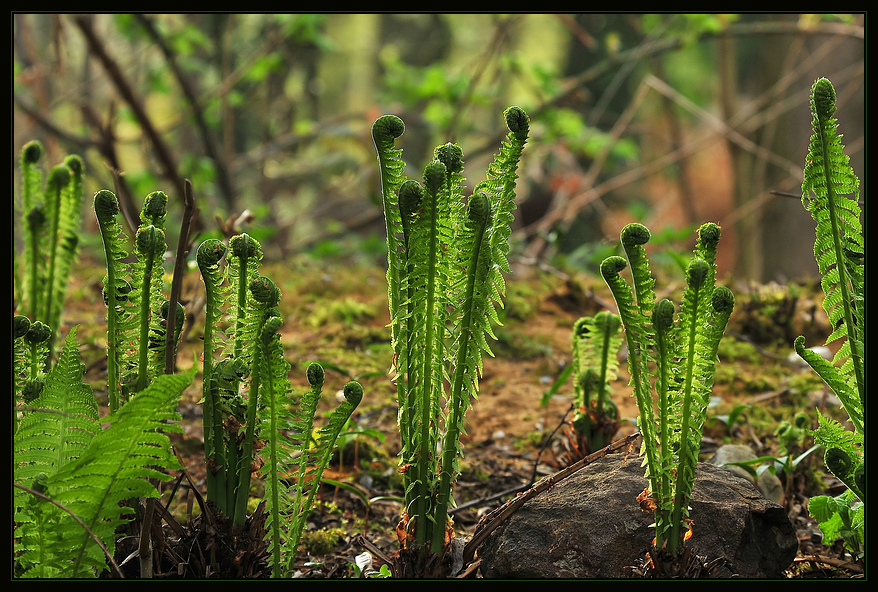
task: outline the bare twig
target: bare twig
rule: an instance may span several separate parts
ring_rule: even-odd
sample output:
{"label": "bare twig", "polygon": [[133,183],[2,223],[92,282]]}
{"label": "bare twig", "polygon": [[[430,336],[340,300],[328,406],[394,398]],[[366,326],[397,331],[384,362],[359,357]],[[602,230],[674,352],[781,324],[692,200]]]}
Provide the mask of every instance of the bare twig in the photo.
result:
{"label": "bare twig", "polygon": [[179,234],[171,289],[169,299],[169,305],[165,341],[165,374],[171,374],[175,372],[176,352],[176,324],[177,304],[180,299],[183,279],[186,269],[186,258],[189,252],[190,246],[189,236],[191,223],[196,210],[191,181],[187,178],[184,183],[184,203],[180,234]]}
{"label": "bare twig", "polygon": [[83,33],[90,51],[98,58],[120,94],[131,109],[154,148],[158,159],[164,169],[164,175],[175,188],[183,186],[183,181],[180,177],[177,165],[169,148],[148,116],[142,103],[136,96],[133,88],[125,78],[120,67],[107,52],[101,40],[93,29],[91,21],[85,16],[79,16],[73,20]]}

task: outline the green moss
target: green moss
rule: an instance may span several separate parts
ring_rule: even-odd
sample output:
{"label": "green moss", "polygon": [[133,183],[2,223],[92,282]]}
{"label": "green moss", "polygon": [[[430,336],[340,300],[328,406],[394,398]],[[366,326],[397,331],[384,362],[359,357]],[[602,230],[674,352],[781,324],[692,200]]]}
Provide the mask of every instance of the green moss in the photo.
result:
{"label": "green moss", "polygon": [[302,537],[302,543],[307,553],[313,556],[323,556],[333,551],[340,543],[346,534],[343,528],[323,528],[318,530],[304,531]]}

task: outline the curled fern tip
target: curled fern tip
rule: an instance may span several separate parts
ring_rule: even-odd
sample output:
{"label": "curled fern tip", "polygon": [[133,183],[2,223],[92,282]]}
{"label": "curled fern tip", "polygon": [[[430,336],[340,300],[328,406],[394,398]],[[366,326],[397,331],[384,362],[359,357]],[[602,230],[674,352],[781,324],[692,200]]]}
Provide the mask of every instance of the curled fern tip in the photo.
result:
{"label": "curled fern tip", "polygon": [[374,123],[372,127],[372,136],[376,144],[381,145],[392,143],[395,139],[400,137],[404,133],[405,127],[404,122],[398,117],[394,115],[385,115],[378,118]]}
{"label": "curled fern tip", "polygon": [[734,295],[728,287],[722,286],[715,287],[712,297],[712,305],[715,311],[719,313],[729,313],[733,310],[735,302]]}
{"label": "curled fern tip", "polygon": [[639,223],[629,223],[621,230],[621,240],[624,245],[642,245],[647,243],[650,239],[651,235],[647,227]]}
{"label": "curled fern tip", "polygon": [[22,159],[25,164],[36,164],[40,159],[44,151],[42,144],[37,141],[30,141],[22,148]]}
{"label": "curled fern tip", "polygon": [[434,154],[435,158],[441,162],[446,166],[447,171],[454,172],[460,172],[463,167],[463,153],[461,148],[457,145],[449,142],[435,148]]}
{"label": "curled fern tip", "polygon": [[353,406],[357,406],[361,401],[364,393],[363,388],[357,381],[350,381],[344,386],[343,391],[345,399]]}
{"label": "curled fern tip", "polygon": [[697,257],[692,259],[687,268],[687,279],[690,286],[695,287],[700,287],[707,278],[710,268],[709,264],[703,259]]}
{"label": "curled fern tip", "polygon": [[105,221],[116,216],[120,211],[119,203],[115,195],[110,190],[100,190],[95,194],[94,201],[94,208],[99,221]]}
{"label": "curled fern tip", "polygon": [[306,372],[307,380],[312,387],[322,387],[325,377],[325,372],[323,367],[319,363],[313,362],[308,367]]}
{"label": "curled fern tip", "polygon": [[657,303],[653,311],[653,324],[657,330],[666,330],[673,326],[673,316],[675,312],[675,306],[671,300],[666,298]]}
{"label": "curled fern tip", "polygon": [[510,106],[504,113],[508,129],[516,135],[520,140],[526,139],[529,132],[529,119],[524,110],[516,106]]}
{"label": "curled fern tip", "polygon": [[835,89],[829,80],[825,78],[819,78],[814,84],[812,88],[813,102],[817,113],[822,117],[828,118],[835,112],[836,96]]}
{"label": "curled fern tip", "polygon": [[627,267],[627,263],[625,259],[619,256],[612,256],[605,259],[601,264],[601,274],[606,279],[610,279],[616,276]]}

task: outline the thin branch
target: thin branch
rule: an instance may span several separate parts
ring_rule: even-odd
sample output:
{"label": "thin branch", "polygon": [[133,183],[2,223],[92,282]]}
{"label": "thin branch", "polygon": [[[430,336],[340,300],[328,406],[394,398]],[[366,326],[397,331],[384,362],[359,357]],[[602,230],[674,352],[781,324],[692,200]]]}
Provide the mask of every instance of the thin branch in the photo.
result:
{"label": "thin branch", "polygon": [[165,374],[174,374],[176,361],[176,323],[177,307],[182,289],[183,277],[186,270],[186,259],[190,249],[190,242],[189,237],[192,220],[196,211],[191,181],[187,178],[184,183],[184,199],[182,220],[180,233],[178,239],[171,289],[169,299],[169,305],[165,340]]}
{"label": "thin branch", "polygon": [[183,186],[183,181],[180,177],[177,165],[168,146],[164,141],[147,114],[143,105],[135,95],[134,90],[125,78],[118,64],[112,59],[98,36],[95,32],[89,19],[85,16],[79,16],[73,20],[83,33],[90,51],[98,58],[118,91],[129,106],[155,149],[156,155],[164,170],[164,174],[170,181],[172,186],[177,187]]}

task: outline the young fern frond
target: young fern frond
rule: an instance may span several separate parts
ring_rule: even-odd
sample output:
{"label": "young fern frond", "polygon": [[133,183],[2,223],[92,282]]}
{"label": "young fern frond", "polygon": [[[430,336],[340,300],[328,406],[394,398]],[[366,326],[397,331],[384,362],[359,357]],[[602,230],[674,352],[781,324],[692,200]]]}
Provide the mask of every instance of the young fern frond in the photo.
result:
{"label": "young fern frond", "polygon": [[[57,332],[60,323],[70,268],[75,258],[78,245],[81,216],[84,164],[80,157],[73,155],[66,157],[63,163],[52,167],[43,188],[43,174],[39,164],[44,152],[42,145],[35,140],[22,147],[19,161],[22,178],[20,204],[15,205],[20,214],[24,247],[22,276],[15,286],[23,311],[30,319],[43,322]],[[48,349],[53,353],[55,337],[53,332]]]}
{"label": "young fern frond", "polygon": [[[392,144],[405,128],[395,116],[381,117],[372,127],[382,179],[388,244],[388,282],[401,441],[400,460],[404,477],[405,503],[400,531],[403,547],[413,544],[439,554],[444,546],[451,487],[458,474],[459,437],[463,432],[463,418],[471,397],[476,398],[483,353],[491,354],[486,337],[493,337],[491,323],[500,323],[494,306],[501,305],[505,286],[501,271],[509,269],[507,258],[517,164],[528,133],[528,117],[516,106],[506,111],[509,135],[488,171],[486,180],[478,184],[467,205],[463,198],[463,151],[451,142],[435,148],[433,161],[425,167],[422,182],[402,178],[401,152]],[[437,451],[442,426],[443,451]]]}
{"label": "young fern frond", "polygon": [[479,377],[482,371],[482,351],[491,353],[484,335],[494,336],[489,320],[496,315],[489,314],[489,309],[494,312],[487,281],[493,263],[489,232],[492,219],[489,200],[486,194],[478,192],[471,197],[468,207],[467,223],[464,232],[458,235],[458,245],[462,254],[469,254],[470,258],[464,278],[466,283],[461,304],[461,316],[455,337],[456,358],[451,379],[451,390],[448,399],[448,411],[442,456],[441,471],[432,544],[433,550],[442,549],[445,542],[445,526],[448,509],[451,502],[451,485],[459,474],[459,439],[464,430],[463,424],[465,412],[470,405],[470,397],[477,398]]}
{"label": "young fern frond", "polygon": [[661,491],[662,465],[659,461],[655,428],[656,424],[649,380],[650,372],[648,350],[652,343],[651,327],[647,324],[645,316],[640,312],[630,287],[620,273],[629,266],[626,260],[619,256],[610,256],[601,263],[601,273],[615,299],[625,332],[632,386],[639,413],[638,427],[644,444],[646,475],[653,493]]}
{"label": "young fern frond", "polygon": [[812,130],[802,184],[802,202],[817,223],[814,251],[824,293],[823,306],[833,329],[825,344],[844,339],[830,363],[806,347],[804,337],[800,335],[794,342],[795,350],[836,394],[847,412],[854,429],[851,433],[837,421],[820,415],[820,426],[813,433],[816,441],[826,448],[825,462],[828,469],[848,487],[848,491],[837,497],[815,496],[809,502],[809,510],[818,520],[827,537],[841,536],[850,550],[859,556],[865,537],[865,328],[865,246],[859,202],[859,182],[844,151],[834,114],[836,110],[836,92],[830,81],[822,77],[814,82],[811,91]]}
{"label": "young fern frond", "polygon": [[[674,321],[675,307],[668,298],[655,303],[654,283],[643,246],[650,239],[649,230],[639,224],[630,224],[622,230],[622,243],[628,256],[634,281],[634,292],[618,274],[627,266],[624,258],[613,256],[604,261],[600,269],[615,298],[625,329],[629,350],[629,366],[640,415],[638,425],[642,434],[651,504],[656,517],[656,547],[666,546],[672,554],[682,549],[688,516],[688,505],[694,482],[706,411],[714,376],[718,347],[734,305],[734,297],[728,288],[714,286],[716,249],[720,236],[720,229],[715,223],[702,224],[692,259],[686,269],[687,285],[684,291],[679,319]],[[655,419],[650,375],[654,367],[656,375],[654,385],[657,401],[658,423]]]}
{"label": "young fern frond", "polygon": [[265,322],[259,342],[261,354],[258,358],[260,365],[253,370],[260,374],[263,387],[262,393],[264,414],[261,418],[259,435],[266,443],[268,455],[261,472],[265,482],[265,494],[267,515],[265,527],[269,540],[270,563],[273,577],[281,577],[281,550],[288,547],[284,539],[289,528],[285,510],[291,506],[291,500],[281,480],[292,464],[292,447],[280,430],[287,427],[291,419],[286,407],[288,403],[287,396],[291,388],[288,376],[290,365],[285,359],[278,331],[283,321],[279,316],[271,316]]}
{"label": "young fern frond", "polygon": [[[288,436],[277,432],[277,461],[270,460],[268,464],[276,463],[272,470],[294,479],[294,488],[282,487],[273,479],[266,479],[266,498],[270,504],[276,504],[274,512],[270,512],[266,525],[267,536],[271,537],[268,548],[273,577],[287,577],[292,569],[307,507],[310,488],[320,486],[313,483],[307,484],[306,478],[310,467],[309,454],[312,449],[314,417],[320,400],[325,377],[324,369],[319,363],[311,363],[305,372],[310,386],[308,391],[302,395],[297,408],[287,415],[285,408],[278,407],[278,422],[286,424]],[[287,549],[288,553],[281,559],[282,549]]]}
{"label": "young fern frond", "polygon": [[827,344],[842,338],[846,339],[833,358],[832,363],[840,377],[833,378],[830,386],[842,388],[838,394],[850,416],[860,415],[857,407],[865,407],[865,292],[864,269],[861,263],[865,250],[859,203],[859,181],[850,165],[834,118],[836,98],[835,91],[829,79],[821,78],[812,85],[811,108],[813,129],[804,171],[802,202],[817,223],[814,253],[822,277],[821,284],[825,294],[823,305],[833,330],[826,340]]}
{"label": "young fern frond", "polygon": [[[398,254],[402,247],[400,243],[403,223],[400,216],[398,197],[404,178],[405,163],[401,160],[402,150],[395,147],[395,140],[404,134],[405,125],[399,117],[392,115],[384,115],[375,121],[372,128],[372,135],[378,158],[380,179],[388,249],[388,269],[387,274],[389,305],[391,320],[395,318],[402,299],[399,275],[400,260]],[[397,342],[399,336],[393,335],[393,344]]]}
{"label": "young fern frond", "polygon": [[[413,477],[412,490],[405,497],[414,502],[416,515],[423,516],[432,511],[433,503],[434,480],[437,476],[435,452],[438,441],[438,426],[435,420],[438,416],[445,372],[443,353],[447,310],[445,296],[448,292],[447,261],[440,258],[443,243],[442,238],[448,236],[448,219],[441,216],[448,211],[445,201],[445,165],[436,159],[425,168],[421,209],[411,224],[412,234],[408,242],[406,269],[411,270],[404,279],[407,293],[413,294],[406,311],[414,323],[408,337],[408,389],[416,389],[411,401],[409,433],[411,438],[410,449],[412,456],[424,460],[417,464],[417,472]],[[416,540],[422,546],[429,538],[429,525],[419,524]]]}
{"label": "young fern frond", "polygon": [[163,271],[162,262],[166,247],[164,232],[153,224],[141,225],[136,234],[134,251],[137,259],[132,265],[132,285],[140,289],[131,292],[131,300],[136,309],[136,317],[139,322],[138,328],[136,382],[132,392],[126,393],[130,396],[145,389],[156,369],[150,363],[149,348],[150,342],[149,337],[152,324],[157,323],[160,315],[162,278]]}
{"label": "young fern frond", "polygon": [[509,241],[511,234],[511,225],[514,219],[516,182],[518,165],[529,134],[529,119],[524,110],[516,106],[511,106],[504,111],[504,118],[509,131],[486,174],[486,179],[478,184],[474,192],[483,191],[489,198],[493,215],[493,221],[490,233],[493,257],[498,270],[492,278],[492,282],[502,282],[501,271],[506,273],[510,272],[508,261]]}
{"label": "young fern frond", "polygon": [[[203,343],[202,370],[203,381],[202,392],[205,457],[207,468],[207,499],[215,503],[220,495],[220,483],[225,483],[224,439],[221,404],[217,389],[210,388],[213,383],[214,357],[218,346],[215,339],[225,306],[225,293],[222,285],[224,277],[219,268],[219,262],[227,253],[227,246],[219,239],[208,239],[199,246],[196,259],[205,286],[205,313]],[[222,487],[223,495],[226,489]]]}
{"label": "young fern frond", "polygon": [[296,484],[296,497],[292,512],[292,527],[288,543],[288,552],[285,572],[290,573],[296,557],[296,551],[311,508],[319,488],[323,474],[331,459],[338,439],[343,429],[362,400],[363,389],[359,382],[351,381],[343,386],[343,401],[333,410],[326,423],[318,430],[315,445],[299,458],[300,467],[307,463],[306,471],[300,473],[300,479]]}
{"label": "young fern frond", "polygon": [[39,141],[31,141],[24,145],[20,153],[21,187],[21,213],[24,249],[24,272],[22,276],[20,299],[27,303],[24,314],[33,320],[38,320],[38,297],[42,291],[38,281],[40,266],[39,240],[45,220],[44,208],[41,199],[42,169],[38,166],[45,150]]}
{"label": "young fern frond", "polygon": [[51,279],[48,283],[51,293],[46,308],[48,324],[53,327],[60,327],[61,315],[66,294],[69,273],[76,257],[79,240],[83,194],[84,162],[79,156],[70,155],[65,158],[63,166],[67,172],[67,184],[61,189],[58,207],[58,226],[53,238],[53,259],[50,263]]}
{"label": "young fern frond", "polygon": [[[271,279],[259,275],[250,282],[249,289],[251,303],[247,309],[245,325],[248,334],[254,336],[253,340],[242,344],[247,348],[243,358],[250,362],[250,379],[245,421],[245,430],[237,472],[238,485],[235,492],[234,523],[236,527],[242,527],[246,518],[248,499],[252,473],[251,464],[253,457],[258,424],[258,413],[263,387],[270,388],[278,379],[277,373],[270,367],[271,361],[265,358],[267,354],[274,353],[273,348],[263,347],[263,340],[271,337],[279,328],[277,307],[280,301],[280,291]],[[268,397],[273,396],[269,390]]]}
{"label": "young fern frond", "polygon": [[107,309],[108,392],[110,410],[115,411],[120,405],[122,374],[122,354],[126,322],[129,314],[125,306],[132,286],[124,279],[125,272],[123,261],[128,255],[125,247],[123,230],[117,220],[117,216],[120,212],[120,207],[116,196],[108,190],[99,190],[94,197],[94,208],[102,240],[107,268],[107,275],[104,279],[104,298]]}
{"label": "young fern frond", "polygon": [[[576,431],[592,436],[589,424],[592,411],[598,415],[605,415],[605,407],[615,407],[609,397],[609,382],[617,377],[618,361],[616,355],[622,344],[621,328],[622,324],[621,317],[607,311],[601,311],[593,317],[583,317],[577,320],[573,327],[572,342],[574,385],[574,401],[575,407],[573,424]],[[604,446],[591,446],[592,451]],[[610,413],[615,416],[615,409]]]}

